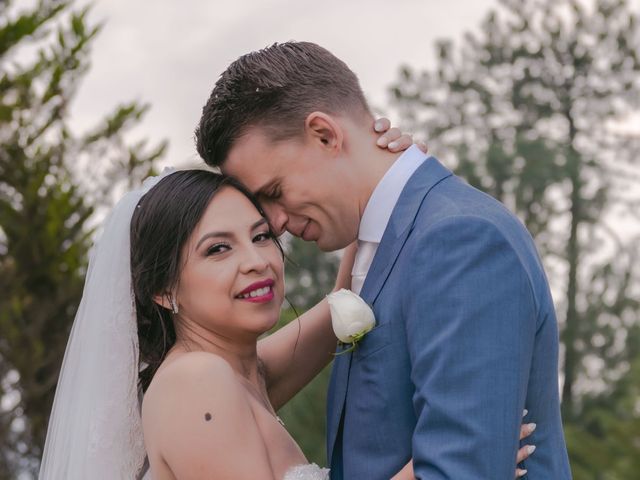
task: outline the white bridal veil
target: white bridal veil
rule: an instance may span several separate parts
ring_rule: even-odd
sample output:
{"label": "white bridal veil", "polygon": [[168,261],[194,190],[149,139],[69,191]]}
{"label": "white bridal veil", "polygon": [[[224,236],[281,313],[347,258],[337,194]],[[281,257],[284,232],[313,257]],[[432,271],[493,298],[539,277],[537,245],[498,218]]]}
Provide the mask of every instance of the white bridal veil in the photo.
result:
{"label": "white bridal veil", "polygon": [[106,222],[102,234],[91,255],[82,298],[68,342],[58,383],[48,429],[39,478],[43,480],[107,480],[140,478],[145,459],[140,411],[139,391],[137,386],[139,353],[135,309],[131,283],[130,262],[130,223],[135,208],[142,196],[163,177],[174,170],[165,171],[161,176],[147,179],[141,189],[128,193],[114,208]]}

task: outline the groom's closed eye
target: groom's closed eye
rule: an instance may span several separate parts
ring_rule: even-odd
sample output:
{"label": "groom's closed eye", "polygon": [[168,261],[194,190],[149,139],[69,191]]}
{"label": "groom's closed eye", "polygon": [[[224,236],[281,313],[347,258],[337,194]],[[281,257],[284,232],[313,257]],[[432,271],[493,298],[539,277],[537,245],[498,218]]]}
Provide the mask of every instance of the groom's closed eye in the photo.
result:
{"label": "groom's closed eye", "polygon": [[280,198],[281,196],[281,189],[279,185],[276,185],[269,189],[269,190],[265,195],[266,198],[270,200],[276,200]]}
{"label": "groom's closed eye", "polygon": [[261,199],[269,201],[273,201],[278,199],[281,195],[281,188],[280,179],[276,178],[260,188],[256,192],[256,196]]}

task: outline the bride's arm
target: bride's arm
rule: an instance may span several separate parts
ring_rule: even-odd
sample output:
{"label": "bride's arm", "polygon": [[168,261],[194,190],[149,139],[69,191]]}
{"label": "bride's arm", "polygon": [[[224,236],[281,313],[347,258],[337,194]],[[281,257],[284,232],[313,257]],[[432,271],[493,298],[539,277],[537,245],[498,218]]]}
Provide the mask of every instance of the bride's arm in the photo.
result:
{"label": "bride's arm", "polygon": [[275,480],[269,460],[266,447],[255,420],[245,391],[231,368],[224,360],[203,352],[187,353],[169,365],[154,378],[154,382],[146,393],[142,412],[145,446],[148,453],[154,478],[158,478],[159,471],[168,466],[175,478],[182,480],[209,478],[260,479]]}
{"label": "bride's arm", "polygon": [[[332,329],[328,304],[325,298],[301,316],[273,334],[259,341],[258,346],[258,355],[264,363],[267,388],[272,405],[277,410],[287,402],[322,370],[331,360],[336,349],[337,340]],[[350,287],[351,271],[355,254],[355,243],[344,251],[336,281],[335,289]]]}

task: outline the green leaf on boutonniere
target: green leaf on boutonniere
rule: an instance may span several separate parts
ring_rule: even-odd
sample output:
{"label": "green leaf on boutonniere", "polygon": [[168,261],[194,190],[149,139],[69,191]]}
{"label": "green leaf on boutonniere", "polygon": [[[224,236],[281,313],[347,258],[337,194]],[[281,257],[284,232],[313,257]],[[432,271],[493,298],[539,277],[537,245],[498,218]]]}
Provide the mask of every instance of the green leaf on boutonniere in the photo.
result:
{"label": "green leaf on boutonniere", "polygon": [[368,330],[352,335],[351,337],[353,341],[349,343],[345,343],[338,340],[338,346],[343,347],[349,347],[333,354],[335,356],[341,355],[347,353],[354,351],[357,347],[358,343],[370,330]]}

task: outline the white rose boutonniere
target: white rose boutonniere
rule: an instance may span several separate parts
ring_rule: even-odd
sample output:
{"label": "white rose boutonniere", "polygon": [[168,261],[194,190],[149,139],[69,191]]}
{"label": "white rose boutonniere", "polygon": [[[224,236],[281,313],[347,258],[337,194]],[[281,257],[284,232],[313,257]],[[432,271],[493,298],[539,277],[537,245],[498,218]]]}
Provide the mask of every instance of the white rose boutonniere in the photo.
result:
{"label": "white rose boutonniere", "polygon": [[371,308],[360,296],[349,290],[342,289],[328,295],[327,298],[329,304],[333,329],[336,336],[342,345],[351,345],[350,348],[339,353],[345,353],[354,349],[356,345],[376,324],[375,318]]}

